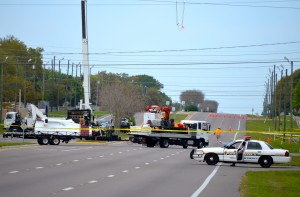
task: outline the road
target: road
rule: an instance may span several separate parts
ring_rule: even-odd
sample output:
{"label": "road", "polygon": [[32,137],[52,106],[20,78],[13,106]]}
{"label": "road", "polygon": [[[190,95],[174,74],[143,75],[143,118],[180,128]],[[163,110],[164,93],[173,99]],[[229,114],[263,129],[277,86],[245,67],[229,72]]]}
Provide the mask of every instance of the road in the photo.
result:
{"label": "road", "polygon": [[[62,144],[58,146],[50,146],[30,145],[14,147],[4,147],[0,148],[0,196],[7,197],[13,197],[17,196],[28,197],[60,197],[105,196],[109,197],[114,196],[130,197],[135,196],[151,197],[156,196],[176,197],[189,196],[199,196],[203,197],[216,196],[239,196],[238,190],[241,178],[247,170],[263,170],[259,165],[244,165],[240,164],[235,167],[230,167],[230,164],[224,164],[220,163],[215,166],[209,166],[205,163],[200,163],[189,158],[190,149],[184,149],[179,146],[171,146],[167,149],[163,149],[158,147],[150,148],[136,144],[128,144],[125,142],[112,142],[99,145],[91,144]],[[229,132],[222,135],[222,139],[223,143],[229,142],[235,137],[239,138],[242,134],[235,134],[235,132]],[[216,144],[213,133],[210,137],[210,146],[222,146],[222,144]],[[212,126],[217,128],[217,124],[221,124],[222,119],[216,119]],[[274,170],[291,169],[287,167],[272,167],[269,169]],[[202,118],[203,113],[194,113],[192,118]],[[230,125],[223,122],[222,125]]]}

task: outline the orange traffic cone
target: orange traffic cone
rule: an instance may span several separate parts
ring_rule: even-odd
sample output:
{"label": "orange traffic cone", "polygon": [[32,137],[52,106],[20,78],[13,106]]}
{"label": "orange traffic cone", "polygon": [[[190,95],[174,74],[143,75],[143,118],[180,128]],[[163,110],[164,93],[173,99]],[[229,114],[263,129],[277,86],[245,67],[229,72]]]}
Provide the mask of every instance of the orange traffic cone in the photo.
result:
{"label": "orange traffic cone", "polygon": [[267,142],[270,143],[271,141],[271,140],[268,136]]}

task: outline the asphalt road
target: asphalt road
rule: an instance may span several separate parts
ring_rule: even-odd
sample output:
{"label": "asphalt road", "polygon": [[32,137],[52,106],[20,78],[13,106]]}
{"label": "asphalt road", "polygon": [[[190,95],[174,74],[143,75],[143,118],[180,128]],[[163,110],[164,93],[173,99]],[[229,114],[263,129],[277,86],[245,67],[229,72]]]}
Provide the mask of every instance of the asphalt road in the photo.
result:
{"label": "asphalt road", "polygon": [[[7,197],[14,197],[18,196],[27,197],[61,196],[65,197],[100,196],[120,196],[124,197],[141,196],[145,197],[162,196],[182,197],[183,196],[239,196],[238,188],[242,176],[248,170],[263,170],[259,165],[239,165],[236,167],[230,167],[230,164],[221,164],[214,166],[209,166],[205,163],[200,163],[194,160],[189,159],[189,153],[191,149],[184,149],[175,146],[171,146],[167,149],[162,149],[157,147],[149,148],[136,144],[129,145],[125,142],[118,142],[99,145],[85,145],[71,144],[55,146],[45,146],[33,145],[5,148],[0,148],[0,196]],[[270,167],[273,170],[279,168],[277,167]],[[278,169],[287,169],[285,166]]]}
{"label": "asphalt road", "polygon": [[[106,196],[104,197],[119,196],[125,197],[140,196],[146,197],[161,196],[171,197],[196,196],[206,197],[217,196],[239,196],[239,185],[242,177],[247,170],[266,170],[257,165],[244,165],[240,164],[235,167],[230,167],[230,164],[226,164],[220,163],[215,166],[209,166],[205,163],[200,163],[189,158],[190,149],[184,149],[179,146],[171,146],[167,149],[163,149],[158,147],[150,148],[136,144],[128,144],[125,142],[113,142],[100,145],[90,144],[62,144],[58,146],[50,146],[30,145],[14,147],[0,147],[0,197],[14,197],[18,196],[27,197],[59,197]],[[233,126],[233,123],[226,123],[228,119],[222,122],[222,118],[218,117],[213,122],[212,118],[209,114],[201,113],[193,113],[189,119],[203,118],[203,116],[212,122],[212,130],[220,124]],[[223,146],[224,143],[231,141],[234,137],[238,138],[242,136],[242,133],[229,132],[222,135],[222,140],[223,144],[216,144],[214,134],[210,135],[210,146]],[[271,167],[270,170],[279,170],[292,169],[288,167]],[[242,125],[241,121],[235,120],[234,125]]]}

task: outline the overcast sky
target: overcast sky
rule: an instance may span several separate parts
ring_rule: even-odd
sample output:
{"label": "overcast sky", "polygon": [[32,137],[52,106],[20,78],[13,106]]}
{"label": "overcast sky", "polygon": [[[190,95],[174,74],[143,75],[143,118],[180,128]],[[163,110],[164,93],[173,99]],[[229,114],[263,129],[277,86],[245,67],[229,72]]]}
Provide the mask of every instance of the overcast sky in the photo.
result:
{"label": "overcast sky", "polygon": [[[180,93],[185,90],[201,90],[205,95],[205,99],[218,101],[219,105],[219,112],[247,114],[262,112],[262,104],[266,89],[265,84],[269,74],[274,65],[278,66],[276,71],[280,79],[279,68],[281,64],[290,71],[290,65],[284,58],[294,61],[294,70],[299,69],[300,51],[300,1],[296,0],[253,1],[245,0],[169,0],[151,0],[147,1],[131,0],[87,0],[88,39],[89,43],[90,61],[93,74],[102,71],[117,73],[126,73],[130,75],[144,74],[151,75],[164,85],[163,91],[175,101],[179,101]],[[66,64],[68,60],[75,64],[82,62],[81,0],[0,0],[0,17],[1,23],[0,34],[1,38],[12,35],[24,42],[27,46],[35,48],[40,47],[44,48],[44,62],[51,61],[55,55],[57,60],[64,58],[62,64]],[[64,66],[61,71],[66,72],[68,67]]]}

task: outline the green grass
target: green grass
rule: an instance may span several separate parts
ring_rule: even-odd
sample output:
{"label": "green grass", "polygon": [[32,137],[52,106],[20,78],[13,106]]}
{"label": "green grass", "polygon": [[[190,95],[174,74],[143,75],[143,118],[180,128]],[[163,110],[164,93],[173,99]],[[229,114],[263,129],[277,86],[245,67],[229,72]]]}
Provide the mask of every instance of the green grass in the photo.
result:
{"label": "green grass", "polygon": [[[48,116],[51,117],[67,117],[67,110],[62,110],[58,111],[54,111],[50,112],[49,110]],[[100,117],[104,115],[110,114],[108,112],[102,111],[93,111],[93,115],[94,113],[95,118]]]}
{"label": "green grass", "polygon": [[7,146],[12,146],[23,145],[34,144],[36,143],[30,142],[0,142],[0,147]]}
{"label": "green grass", "polygon": [[300,190],[300,178],[299,180],[300,175],[300,171],[270,171],[258,172],[248,171],[244,176],[241,183],[240,188],[240,197],[267,197],[271,196],[282,197],[290,197],[299,196]]}
{"label": "green grass", "polygon": [[187,114],[171,114],[170,117],[170,119],[174,119],[175,116],[175,123],[177,123],[186,118],[187,116]]}
{"label": "green grass", "polygon": [[[293,135],[291,135],[290,123],[291,122],[287,121],[286,130],[286,134],[284,138],[281,134],[284,134],[283,129],[283,125],[280,126],[280,133],[278,130],[278,123],[275,131],[274,122],[274,120],[268,120],[266,121],[262,119],[260,120],[247,120],[246,127],[246,131],[247,129],[246,135],[250,135],[253,139],[260,139],[264,141],[268,141],[268,137],[271,140],[270,143],[273,147],[278,148],[286,149],[290,151],[292,153],[300,153],[300,138],[297,136],[292,136],[295,135],[300,135],[300,132],[295,121],[293,121]],[[297,141],[296,143],[292,142],[292,138],[293,139]],[[262,133],[267,133],[269,132],[273,134],[264,134]],[[276,134],[278,135],[273,135]]]}
{"label": "green grass", "polygon": [[[276,196],[280,197],[282,196],[286,197],[293,196],[299,196],[300,190],[298,186],[300,183],[299,175],[300,177],[300,171],[270,171],[256,172],[248,171],[244,176],[240,185],[240,196],[245,197],[263,197]],[[270,140],[270,144],[275,148],[280,148],[289,150],[290,153],[300,153],[300,142],[294,143],[290,141],[290,135],[287,135],[284,141],[282,136],[278,135],[273,135],[276,134],[282,134],[283,125],[280,126],[281,132],[278,132],[278,121],[276,131],[275,129],[273,120],[266,120],[263,119],[259,120],[247,120],[246,127],[247,130],[246,135],[250,135],[253,139],[257,139],[261,140],[266,141]],[[275,164],[272,166],[300,166],[300,156],[292,156],[292,160],[291,163],[285,164]],[[293,122],[294,134],[300,135],[298,128],[295,122]],[[290,132],[290,123],[291,122],[287,121],[286,126],[286,132]],[[272,134],[262,134],[269,132],[269,130]],[[299,137],[292,137],[298,140],[299,140]],[[288,116],[287,120],[289,120]]]}

